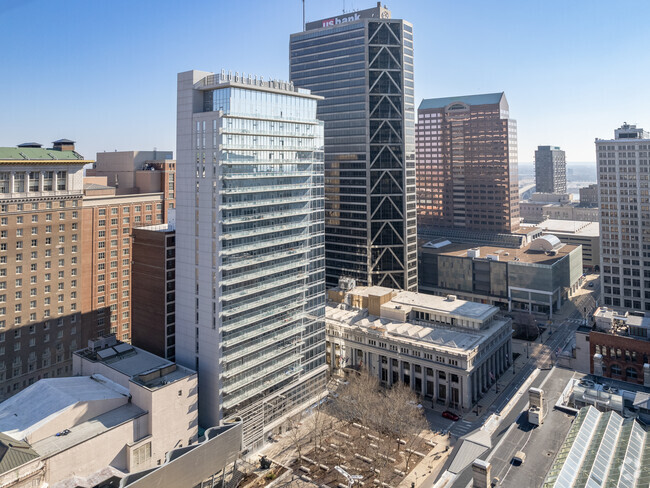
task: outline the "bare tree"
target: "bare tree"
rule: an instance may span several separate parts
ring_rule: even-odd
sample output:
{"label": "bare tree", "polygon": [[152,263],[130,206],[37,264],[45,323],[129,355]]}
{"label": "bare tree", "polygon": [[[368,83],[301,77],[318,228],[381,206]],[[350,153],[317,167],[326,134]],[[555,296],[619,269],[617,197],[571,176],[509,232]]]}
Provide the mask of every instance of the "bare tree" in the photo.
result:
{"label": "bare tree", "polygon": [[291,445],[294,449],[297,454],[298,459],[301,459],[303,455],[303,450],[305,446],[305,436],[304,431],[301,427],[302,422],[302,415],[297,415],[287,420],[286,427],[287,425],[287,434],[286,434],[290,441]]}

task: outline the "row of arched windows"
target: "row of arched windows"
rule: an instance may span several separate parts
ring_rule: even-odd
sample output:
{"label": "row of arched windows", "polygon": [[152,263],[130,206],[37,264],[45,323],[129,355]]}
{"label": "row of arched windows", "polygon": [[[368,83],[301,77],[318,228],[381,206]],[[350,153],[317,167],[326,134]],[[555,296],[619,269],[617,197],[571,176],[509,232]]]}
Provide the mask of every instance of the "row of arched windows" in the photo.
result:
{"label": "row of arched windows", "polygon": [[[625,368],[625,376],[629,379],[634,379],[638,378],[638,374],[635,368],[631,367]],[[622,376],[622,367],[617,364],[612,364],[610,367],[610,375]]]}

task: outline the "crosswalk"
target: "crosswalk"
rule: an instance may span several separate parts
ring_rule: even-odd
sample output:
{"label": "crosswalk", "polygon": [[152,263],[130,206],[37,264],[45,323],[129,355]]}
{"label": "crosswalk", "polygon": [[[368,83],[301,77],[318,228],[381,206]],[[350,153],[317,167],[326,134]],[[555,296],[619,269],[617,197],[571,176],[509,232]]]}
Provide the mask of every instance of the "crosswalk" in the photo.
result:
{"label": "crosswalk", "polygon": [[584,319],[578,318],[572,318],[564,321],[564,322],[574,324],[582,324],[584,323]]}
{"label": "crosswalk", "polygon": [[475,429],[474,423],[466,420],[462,420],[457,421],[451,430],[451,431],[455,436],[460,437],[470,432]]}

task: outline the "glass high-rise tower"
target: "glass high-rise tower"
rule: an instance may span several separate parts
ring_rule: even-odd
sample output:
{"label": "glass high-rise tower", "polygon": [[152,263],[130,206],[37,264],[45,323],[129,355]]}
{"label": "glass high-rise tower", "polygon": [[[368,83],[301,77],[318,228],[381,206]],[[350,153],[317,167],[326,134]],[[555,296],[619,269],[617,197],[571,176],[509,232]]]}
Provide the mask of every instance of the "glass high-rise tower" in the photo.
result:
{"label": "glass high-rise tower", "polygon": [[286,82],[266,81],[249,76],[191,71],[178,74],[176,273],[176,360],[199,371],[199,421],[203,427],[218,425],[225,417],[242,416],[244,424],[244,447],[251,449],[259,448],[268,434],[289,416],[303,409],[326,392],[325,333],[323,142],[323,124],[316,119],[317,97]]}
{"label": "glass high-rise tower", "polygon": [[352,277],[361,285],[377,285],[410,290],[417,289],[417,238],[415,182],[413,48],[413,26],[404,20],[392,19],[389,11],[379,5],[374,8],[308,23],[303,32],[292,34],[290,41],[290,79],[297,86],[306,88],[325,98],[318,103],[318,118],[324,121],[325,151],[325,190],[326,282],[329,287],[337,285],[339,277]]}

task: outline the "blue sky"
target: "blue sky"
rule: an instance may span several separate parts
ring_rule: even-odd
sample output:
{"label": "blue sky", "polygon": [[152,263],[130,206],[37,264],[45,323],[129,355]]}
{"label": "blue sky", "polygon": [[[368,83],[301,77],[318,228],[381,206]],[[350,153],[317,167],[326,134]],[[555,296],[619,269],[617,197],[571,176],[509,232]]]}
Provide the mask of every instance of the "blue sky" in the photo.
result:
{"label": "blue sky", "polygon": [[[288,35],[301,29],[302,5],[301,0],[183,0],[0,0],[0,146],[13,146],[25,141],[49,142],[62,137],[76,139],[78,151],[92,159],[98,151],[141,149],[175,150],[176,73],[191,69],[219,72],[222,68],[288,80]],[[423,98],[506,91],[512,117],[518,120],[519,160],[532,161],[536,145],[560,145],[566,152],[568,161],[594,161],[594,138],[613,138],[613,130],[625,121],[650,129],[650,62],[647,54],[650,38],[650,1],[628,0],[622,9],[617,2],[601,0],[395,0],[385,2],[395,18],[403,18],[414,23],[416,104]],[[376,5],[372,0],[306,0],[307,22]]]}

